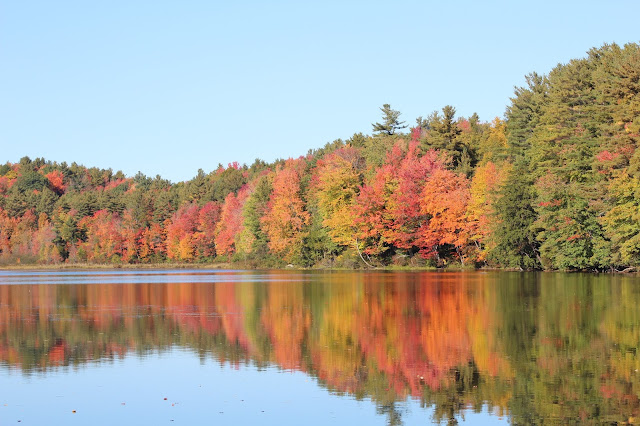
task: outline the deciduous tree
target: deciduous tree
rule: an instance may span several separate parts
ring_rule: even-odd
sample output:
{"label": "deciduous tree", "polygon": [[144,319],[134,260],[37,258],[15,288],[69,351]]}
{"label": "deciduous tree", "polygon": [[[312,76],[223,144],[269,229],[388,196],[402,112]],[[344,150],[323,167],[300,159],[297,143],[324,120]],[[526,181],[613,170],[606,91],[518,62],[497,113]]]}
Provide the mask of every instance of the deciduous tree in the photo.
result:
{"label": "deciduous tree", "polygon": [[295,160],[291,159],[285,162],[284,166],[277,166],[273,181],[273,188],[268,205],[266,214],[260,220],[269,239],[268,245],[270,250],[279,255],[287,262],[293,262],[300,257],[302,250],[302,243],[305,233],[305,228],[309,223],[309,215],[301,198],[300,187],[301,174],[304,169],[304,159]]}

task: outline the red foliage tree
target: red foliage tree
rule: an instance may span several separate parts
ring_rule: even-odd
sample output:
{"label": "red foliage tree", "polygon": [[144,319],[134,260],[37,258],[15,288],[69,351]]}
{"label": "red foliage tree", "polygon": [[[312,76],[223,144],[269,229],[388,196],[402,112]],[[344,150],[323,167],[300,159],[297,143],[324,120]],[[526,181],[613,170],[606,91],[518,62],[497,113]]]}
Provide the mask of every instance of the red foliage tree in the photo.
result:
{"label": "red foliage tree", "polygon": [[418,142],[411,141],[405,153],[403,146],[404,142],[399,141],[388,154],[385,164],[379,169],[371,182],[362,188],[355,208],[360,239],[364,240],[364,250],[370,254],[379,254],[393,247],[404,249],[422,248],[424,244],[423,239],[429,215],[421,208],[421,200],[425,184],[434,171],[443,169],[445,162],[440,154],[432,150],[422,156],[418,155]]}

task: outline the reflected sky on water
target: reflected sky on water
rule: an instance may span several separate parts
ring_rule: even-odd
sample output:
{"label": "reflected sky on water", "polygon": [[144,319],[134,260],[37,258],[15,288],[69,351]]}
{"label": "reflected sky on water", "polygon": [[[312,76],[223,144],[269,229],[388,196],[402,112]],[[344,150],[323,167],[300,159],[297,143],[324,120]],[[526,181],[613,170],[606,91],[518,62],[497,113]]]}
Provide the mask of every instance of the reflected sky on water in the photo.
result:
{"label": "reflected sky on water", "polygon": [[26,424],[61,423],[156,424],[160,423],[283,424],[410,424],[467,422],[472,424],[529,423],[634,422],[640,407],[637,347],[640,336],[640,295],[638,278],[604,275],[489,272],[347,272],[156,270],[102,271],[0,271],[0,419]]}

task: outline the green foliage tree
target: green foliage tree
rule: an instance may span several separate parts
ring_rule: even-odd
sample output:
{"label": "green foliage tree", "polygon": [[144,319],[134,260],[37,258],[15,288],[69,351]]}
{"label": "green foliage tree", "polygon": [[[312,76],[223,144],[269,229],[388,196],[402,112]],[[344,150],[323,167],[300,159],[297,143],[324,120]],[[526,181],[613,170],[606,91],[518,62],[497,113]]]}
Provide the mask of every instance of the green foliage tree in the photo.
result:
{"label": "green foliage tree", "polygon": [[240,237],[242,243],[238,249],[243,255],[258,259],[268,257],[268,238],[262,227],[260,220],[266,213],[268,209],[268,204],[272,191],[272,176],[264,175],[257,178],[254,190],[248,198],[244,206],[242,213],[244,220],[244,228]]}

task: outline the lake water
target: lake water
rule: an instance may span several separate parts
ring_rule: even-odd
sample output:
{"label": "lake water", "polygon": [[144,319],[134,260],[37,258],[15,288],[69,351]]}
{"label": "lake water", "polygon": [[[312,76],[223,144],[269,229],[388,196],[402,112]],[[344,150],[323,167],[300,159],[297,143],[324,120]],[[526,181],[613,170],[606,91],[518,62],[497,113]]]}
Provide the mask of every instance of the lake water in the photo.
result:
{"label": "lake water", "polygon": [[640,421],[640,278],[579,274],[483,272],[340,272],[172,270],[150,271],[0,271],[0,424],[46,425],[51,424],[218,424],[227,425],[248,424],[277,425],[466,423],[470,424],[615,423]]}

